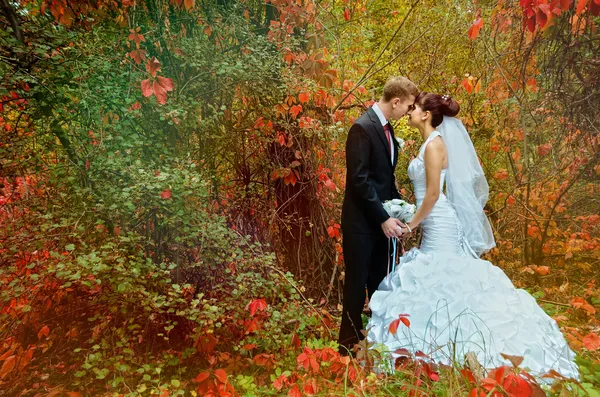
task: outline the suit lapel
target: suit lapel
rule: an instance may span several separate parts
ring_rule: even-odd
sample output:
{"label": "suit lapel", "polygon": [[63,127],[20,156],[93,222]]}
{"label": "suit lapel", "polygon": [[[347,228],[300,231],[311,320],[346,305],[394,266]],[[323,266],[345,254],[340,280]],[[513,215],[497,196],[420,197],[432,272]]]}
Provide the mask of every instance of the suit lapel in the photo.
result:
{"label": "suit lapel", "polygon": [[394,133],[394,129],[391,123],[389,123],[390,127],[391,139],[392,143],[393,141],[394,151],[393,167],[395,170],[396,163],[397,165],[399,146],[398,141],[397,141]]}
{"label": "suit lapel", "polygon": [[[377,134],[379,137],[384,147],[384,151],[386,154],[388,160],[388,164],[393,168],[390,150],[388,142],[382,125],[377,115],[373,109],[371,107],[366,111],[373,124]],[[393,138],[393,133],[391,133],[391,134]]]}

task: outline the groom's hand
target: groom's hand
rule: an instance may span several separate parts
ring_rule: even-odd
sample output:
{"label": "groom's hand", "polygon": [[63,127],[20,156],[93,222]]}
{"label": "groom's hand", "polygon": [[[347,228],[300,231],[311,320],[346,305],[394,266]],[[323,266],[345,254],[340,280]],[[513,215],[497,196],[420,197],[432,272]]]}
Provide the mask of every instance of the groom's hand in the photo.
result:
{"label": "groom's hand", "polygon": [[401,226],[402,228],[403,224],[400,220],[390,217],[384,222],[381,225],[382,230],[387,238],[395,237],[400,238],[402,235]]}

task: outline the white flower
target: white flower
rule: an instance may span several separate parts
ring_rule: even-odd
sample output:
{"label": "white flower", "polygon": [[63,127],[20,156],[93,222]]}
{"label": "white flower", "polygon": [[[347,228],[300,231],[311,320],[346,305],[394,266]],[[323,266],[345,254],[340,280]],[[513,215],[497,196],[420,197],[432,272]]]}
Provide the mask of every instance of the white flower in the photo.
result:
{"label": "white flower", "polygon": [[394,199],[384,202],[383,206],[386,211],[391,217],[396,218],[404,222],[408,222],[413,217],[417,207],[413,204],[409,204],[402,200],[398,199]]}
{"label": "white flower", "polygon": [[399,137],[395,137],[398,143],[400,148],[403,149],[404,145],[405,145],[405,141],[401,138]]}

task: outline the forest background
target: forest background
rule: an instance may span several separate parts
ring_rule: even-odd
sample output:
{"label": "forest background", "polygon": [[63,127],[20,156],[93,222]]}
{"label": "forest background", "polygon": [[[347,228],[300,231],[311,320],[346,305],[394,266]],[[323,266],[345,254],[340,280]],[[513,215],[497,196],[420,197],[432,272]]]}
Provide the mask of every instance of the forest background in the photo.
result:
{"label": "forest background", "polygon": [[[383,83],[392,75],[406,75],[423,90],[452,95],[461,104],[461,118],[469,130],[490,183],[489,211],[498,246],[485,257],[503,269],[518,287],[527,289],[558,323],[578,357],[582,384],[560,378],[542,392],[551,395],[600,395],[599,184],[600,73],[599,0],[442,1],[286,0],[0,0],[0,395],[70,396],[95,395],[205,395],[209,396],[318,395],[457,395],[530,396],[542,390],[516,367],[479,376],[474,368],[439,368],[422,357],[398,364],[398,373],[389,377],[367,371],[375,358],[365,351],[357,362],[335,353],[344,271],[339,220],[345,180],[344,142],[350,124],[380,96]],[[421,143],[419,134],[400,120],[395,133],[406,142],[396,170],[403,199],[414,200],[405,169]]]}

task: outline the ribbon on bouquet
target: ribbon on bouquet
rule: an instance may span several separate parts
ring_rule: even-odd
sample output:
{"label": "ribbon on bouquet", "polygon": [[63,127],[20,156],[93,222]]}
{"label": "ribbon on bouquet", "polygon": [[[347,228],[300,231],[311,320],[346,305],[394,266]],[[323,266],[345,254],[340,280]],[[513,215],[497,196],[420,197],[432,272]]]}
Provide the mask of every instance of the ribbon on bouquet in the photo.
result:
{"label": "ribbon on bouquet", "polygon": [[[398,241],[394,236],[393,238],[388,238],[388,251],[387,255],[388,257],[387,274],[386,278],[389,286],[389,281],[391,281],[390,274],[390,263],[391,265],[391,274],[393,274],[395,270],[396,264],[396,260],[398,249],[398,244],[400,247],[400,255],[404,254],[404,247],[402,241]],[[390,239],[391,241],[392,251],[390,256]]]}

